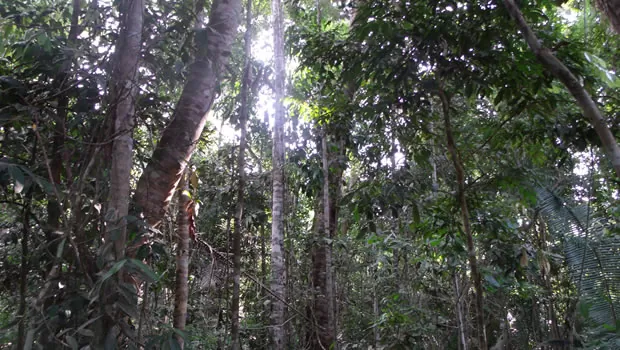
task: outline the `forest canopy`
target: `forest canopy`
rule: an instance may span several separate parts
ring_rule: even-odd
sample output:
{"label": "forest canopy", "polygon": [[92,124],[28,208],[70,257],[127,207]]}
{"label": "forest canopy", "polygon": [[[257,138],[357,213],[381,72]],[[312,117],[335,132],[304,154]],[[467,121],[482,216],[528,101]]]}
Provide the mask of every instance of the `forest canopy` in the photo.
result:
{"label": "forest canopy", "polygon": [[620,0],[488,0],[484,1],[324,0],[0,0],[0,349],[342,349],[620,349],[620,78]]}

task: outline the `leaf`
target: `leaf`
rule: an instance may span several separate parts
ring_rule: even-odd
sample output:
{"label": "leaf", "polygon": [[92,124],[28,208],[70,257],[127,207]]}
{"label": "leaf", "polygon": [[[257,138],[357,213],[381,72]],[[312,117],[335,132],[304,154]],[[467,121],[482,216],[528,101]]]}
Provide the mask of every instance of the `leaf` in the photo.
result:
{"label": "leaf", "polygon": [[609,87],[615,88],[620,87],[620,80],[616,77],[615,73],[607,68],[608,66],[604,60],[597,56],[591,53],[585,52],[584,51],[584,55],[587,61],[591,63],[596,69],[596,72],[599,78],[605,82]]}
{"label": "leaf", "polygon": [[35,329],[29,329],[27,333],[24,346],[24,350],[31,350],[34,342]]}
{"label": "leaf", "polygon": [[114,329],[111,329],[107,335],[106,336],[104,342],[104,350],[115,350],[117,347],[117,343],[115,333],[116,333]]}
{"label": "leaf", "polygon": [[139,318],[139,314],[137,308],[137,306],[131,305],[128,304],[120,301],[119,300],[116,304],[125,314],[134,319],[138,319]]}
{"label": "leaf", "polygon": [[177,334],[181,337],[185,339],[187,338],[187,334],[183,331],[179,329],[175,328],[173,328],[173,332]]}
{"label": "leaf", "polygon": [[137,268],[137,270],[142,276],[142,277],[150,283],[156,282],[157,281],[159,277],[146,265],[141,261],[136,259],[129,259],[130,262],[133,267]]}
{"label": "leaf", "polygon": [[73,336],[67,335],[66,338],[66,340],[68,344],[71,348],[73,350],[77,350],[79,347],[79,345],[77,341]]}
{"label": "leaf", "polygon": [[61,258],[63,254],[64,248],[67,238],[65,237],[63,237],[59,244],[57,248],[56,254],[56,258]]}
{"label": "leaf", "polygon": [[198,177],[196,173],[197,172],[192,172],[190,176],[190,183],[193,189],[198,189],[199,181],[198,182]]}
{"label": "leaf", "polygon": [[489,274],[485,274],[484,276],[485,280],[493,286],[497,288],[501,287],[500,286],[500,284],[495,278],[495,277]]}
{"label": "leaf", "polygon": [[104,282],[105,281],[115,274],[127,263],[127,262],[126,258],[115,263],[106,273],[101,276],[100,282]]}
{"label": "leaf", "polygon": [[8,172],[11,177],[15,182],[14,189],[15,193],[21,193],[23,190],[25,186],[25,177],[23,172],[20,168],[20,167],[16,165],[13,165],[8,167]]}
{"label": "leaf", "polygon": [[79,334],[86,337],[94,337],[94,335],[95,335],[93,331],[88,329],[78,329],[77,332]]}
{"label": "leaf", "polygon": [[527,252],[525,248],[522,248],[520,260],[520,266],[524,268],[527,267],[529,259],[528,261],[528,259]]}

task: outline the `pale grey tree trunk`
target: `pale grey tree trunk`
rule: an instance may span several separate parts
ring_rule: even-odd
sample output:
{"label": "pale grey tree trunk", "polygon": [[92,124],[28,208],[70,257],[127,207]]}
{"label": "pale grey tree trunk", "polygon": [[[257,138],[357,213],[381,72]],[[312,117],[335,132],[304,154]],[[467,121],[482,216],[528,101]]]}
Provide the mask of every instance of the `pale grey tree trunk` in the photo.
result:
{"label": "pale grey tree trunk", "polygon": [[273,167],[272,174],[273,189],[272,210],[271,260],[271,289],[275,296],[272,300],[271,323],[272,349],[277,350],[286,349],[285,320],[285,306],[284,302],[286,291],[286,268],[284,259],[284,229],[283,214],[284,192],[284,122],[285,112],[283,101],[285,90],[285,65],[283,31],[284,22],[281,0],[272,0],[272,19],[274,34],[274,56],[275,76],[274,87],[275,101],[274,105],[275,113],[275,120],[273,136],[273,158],[272,163]]}
{"label": "pale grey tree trunk", "polygon": [[252,54],[251,50],[252,38],[252,0],[247,0],[246,9],[246,22],[245,45],[244,49],[245,53],[245,60],[243,74],[243,78],[240,96],[241,102],[239,122],[241,131],[240,130],[239,152],[237,162],[238,181],[237,190],[237,199],[235,221],[233,235],[233,287],[231,325],[231,350],[237,350],[241,349],[239,334],[240,285],[241,267],[241,245],[243,224],[245,181],[246,181],[245,168],[245,159],[247,127],[247,122],[249,118],[250,101],[251,68]]}
{"label": "pale grey tree trunk", "polygon": [[[177,251],[176,260],[175,295],[173,318],[173,327],[184,332],[186,323],[189,292],[188,280],[189,276],[190,238],[189,229],[190,231],[190,216],[194,214],[190,207],[192,204],[187,192],[189,189],[189,181],[187,173],[184,178],[181,179],[178,191],[178,210],[176,226]],[[176,338],[181,348],[184,349],[184,338],[177,334]]]}
{"label": "pale grey tree trunk", "polygon": [[112,147],[112,166],[110,176],[111,183],[108,204],[107,227],[105,236],[106,246],[114,240],[114,256],[117,260],[123,258],[126,240],[126,219],[129,207],[133,144],[132,133],[137,92],[138,92],[137,75],[142,37],[144,0],[126,0],[121,3],[121,30],[117,47],[116,59],[111,84],[111,104],[115,138]]}
{"label": "pale grey tree trunk", "polygon": [[219,84],[222,72],[231,55],[232,44],[236,36],[241,12],[241,0],[214,0],[212,4],[207,28],[196,32],[198,51],[195,60],[190,68],[188,78],[176,107],[172,120],[165,130],[147,166],[138,183],[135,198],[136,203],[142,210],[149,224],[155,226],[159,225],[165,213],[178,182],[197,144],[205,125],[207,116],[215,97],[216,89]]}
{"label": "pale grey tree trunk", "polygon": [[459,285],[459,277],[456,271],[453,275],[454,288],[455,294],[455,306],[457,319],[457,323],[459,338],[459,350],[469,350],[466,330],[467,325],[463,313],[462,301],[464,293],[463,294]]}

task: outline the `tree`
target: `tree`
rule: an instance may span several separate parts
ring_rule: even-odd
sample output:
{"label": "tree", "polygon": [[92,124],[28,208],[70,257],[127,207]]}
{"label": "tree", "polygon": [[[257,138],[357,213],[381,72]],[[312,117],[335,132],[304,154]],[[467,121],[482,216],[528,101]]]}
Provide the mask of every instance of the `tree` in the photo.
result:
{"label": "tree", "polygon": [[449,153],[455,168],[457,188],[456,195],[458,203],[460,207],[463,229],[467,242],[468,255],[472,279],[475,287],[476,313],[476,321],[478,336],[478,348],[484,350],[488,348],[484,317],[484,308],[483,289],[477,261],[477,254],[475,246],[471,227],[469,210],[467,202],[465,182],[465,171],[462,160],[457,148],[452,129],[451,122],[450,101],[446,93],[440,85],[438,93],[441,102],[447,146]]}
{"label": "tree", "polygon": [[[619,219],[617,181],[600,137],[571,92],[531,49],[504,5],[482,1],[356,1],[345,6],[326,1],[248,2],[244,41],[233,22],[203,21],[204,0],[143,2],[142,27],[127,39],[129,15],[139,1],[121,1],[111,7],[102,2],[25,0],[2,2],[0,15],[0,343],[26,348],[198,348],[273,349],[382,348],[427,349],[615,348],[618,341]],[[591,98],[612,135],[620,129],[617,69],[620,36],[612,35],[601,10],[576,21],[573,15],[583,10],[583,2],[521,1],[517,9],[543,49],[547,47]],[[118,210],[136,189],[138,200],[153,183],[160,194],[142,221],[138,202],[129,203],[129,214]],[[276,60],[265,54],[275,25]],[[225,13],[233,3],[215,0],[213,8]],[[130,47],[136,54],[124,66],[117,66]],[[271,101],[277,113],[275,129],[270,128]],[[228,45],[222,51],[204,50],[215,42]],[[193,88],[218,86],[207,95]],[[124,144],[131,152],[112,152]],[[141,35],[139,46],[126,44]],[[240,2],[231,13],[241,14]]]}
{"label": "tree", "polygon": [[170,201],[173,192],[193,152],[205,126],[207,114],[216,96],[216,90],[223,70],[231,54],[231,46],[236,36],[241,10],[241,0],[219,0],[212,3],[207,27],[197,33],[198,51],[188,74],[188,78],[169,125],[165,129],[150,160],[139,181],[136,191],[135,200],[149,224],[156,226],[160,223]]}
{"label": "tree", "polygon": [[572,73],[561,61],[556,58],[550,50],[542,45],[527,23],[520,10],[513,0],[504,0],[504,4],[511,16],[515,21],[530,48],[534,53],[542,65],[552,73],[556,78],[562,82],[573,96],[582,110],[584,115],[592,125],[600,140],[618,177],[620,177],[620,148],[617,143],[615,136],[610,130],[604,116],[591,96]]}
{"label": "tree", "polygon": [[613,28],[617,34],[620,34],[620,1],[616,0],[596,0],[596,4],[598,8],[602,11],[609,20]]}
{"label": "tree", "polygon": [[284,139],[284,125],[285,111],[284,107],[285,81],[284,34],[284,20],[281,0],[272,0],[272,22],[274,42],[274,118],[272,164],[272,184],[273,188],[272,207],[271,259],[271,289],[273,296],[271,303],[272,340],[274,349],[278,350],[286,348],[285,320],[286,314],[285,302],[286,298],[286,282],[287,278],[285,265],[284,244],[284,160],[285,156]]}
{"label": "tree", "polygon": [[250,114],[250,94],[252,67],[252,0],[247,0],[246,9],[246,29],[244,43],[245,59],[243,71],[243,76],[241,85],[239,119],[240,128],[239,147],[237,159],[237,174],[238,178],[237,191],[237,199],[233,238],[233,259],[234,267],[233,286],[231,326],[231,348],[234,350],[241,350],[239,335],[240,284],[241,272],[241,246],[244,215],[245,187],[246,178],[245,169],[245,162],[247,143],[247,124]]}
{"label": "tree", "polygon": [[[180,331],[184,331],[186,323],[189,292],[188,282],[189,278],[190,235],[190,230],[194,229],[190,223],[193,218],[193,204],[190,198],[189,189],[189,174],[183,174],[178,191],[178,212],[176,225],[177,249],[176,263],[175,286],[174,296],[175,296],[173,319],[173,327]],[[177,334],[176,339],[182,350],[184,347],[184,339],[181,335]]]}
{"label": "tree", "polygon": [[133,163],[133,144],[132,133],[134,125],[134,115],[138,89],[137,76],[142,40],[142,31],[144,4],[143,0],[126,0],[121,3],[121,28],[118,41],[115,64],[112,76],[110,97],[111,117],[114,126],[112,134],[116,135],[112,144],[112,159],[107,217],[109,222],[104,239],[107,246],[115,260],[119,260],[125,255],[127,216],[129,212],[131,170]]}
{"label": "tree", "polygon": [[[106,217],[108,221],[104,237],[104,243],[101,255],[106,258],[107,268],[111,268],[113,262],[119,261],[124,257],[127,237],[127,217],[129,213],[131,171],[133,164],[133,143],[132,134],[134,123],[134,116],[138,90],[137,76],[142,40],[144,4],[143,0],[128,0],[122,2],[120,6],[120,31],[118,39],[115,64],[110,84],[110,119],[113,126],[113,132],[116,136],[112,143],[112,156],[110,176],[110,186]],[[105,337],[109,337],[115,330],[117,315],[107,315],[103,317]],[[104,290],[103,303],[113,304],[118,302],[114,288],[108,284]],[[104,344],[106,338],[102,337],[100,343]]]}

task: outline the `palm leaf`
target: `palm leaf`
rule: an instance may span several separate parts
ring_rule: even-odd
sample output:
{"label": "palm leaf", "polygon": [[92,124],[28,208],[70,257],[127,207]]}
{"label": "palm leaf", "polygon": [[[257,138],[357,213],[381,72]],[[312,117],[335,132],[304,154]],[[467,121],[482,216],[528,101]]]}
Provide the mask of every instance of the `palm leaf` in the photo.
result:
{"label": "palm leaf", "polygon": [[[615,332],[620,308],[620,237],[606,234],[605,221],[594,217],[587,206],[571,207],[559,196],[552,191],[545,188],[539,188],[537,192],[540,211],[554,237],[562,242],[567,265],[570,270],[570,275],[577,289],[580,303],[586,306],[587,316],[592,323],[597,333],[608,338],[610,330]],[[615,343],[619,339],[607,339]]]}

